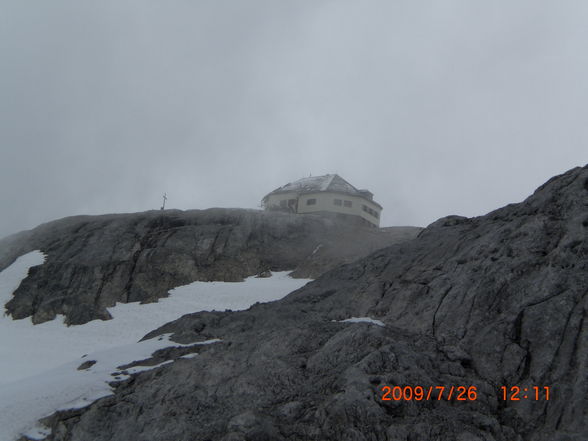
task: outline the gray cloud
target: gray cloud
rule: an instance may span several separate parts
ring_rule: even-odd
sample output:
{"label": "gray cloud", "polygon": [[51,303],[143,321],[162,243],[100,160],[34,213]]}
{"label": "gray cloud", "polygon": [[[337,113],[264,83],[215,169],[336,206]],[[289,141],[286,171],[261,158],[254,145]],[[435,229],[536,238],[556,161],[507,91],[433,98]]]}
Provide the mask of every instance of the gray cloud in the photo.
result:
{"label": "gray cloud", "polygon": [[510,202],[520,201],[550,176],[587,162],[588,61],[586,55],[588,7],[584,2],[495,1],[393,2],[311,1],[289,2],[261,1],[181,1],[21,2],[14,0],[0,3],[0,236],[66,215],[146,210],[159,207],[164,190],[169,194],[169,207],[185,209],[218,206],[256,207],[264,193],[299,177],[337,172],[358,187],[370,188],[384,208],[385,225],[424,225],[446,214],[479,215]]}

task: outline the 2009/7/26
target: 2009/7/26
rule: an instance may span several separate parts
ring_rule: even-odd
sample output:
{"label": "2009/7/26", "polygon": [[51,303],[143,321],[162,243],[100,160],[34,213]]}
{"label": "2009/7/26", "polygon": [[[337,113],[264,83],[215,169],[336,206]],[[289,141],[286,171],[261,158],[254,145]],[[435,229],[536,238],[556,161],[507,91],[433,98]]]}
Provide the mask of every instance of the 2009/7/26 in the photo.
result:
{"label": "2009/7/26", "polygon": [[386,401],[407,401],[440,400],[446,399],[448,401],[453,398],[458,401],[475,401],[477,398],[477,388],[474,386],[467,387],[463,386],[453,386],[449,387],[441,386],[429,386],[427,389],[422,386],[403,386],[405,387],[396,386],[392,387],[384,385],[381,389],[383,393],[381,400]]}

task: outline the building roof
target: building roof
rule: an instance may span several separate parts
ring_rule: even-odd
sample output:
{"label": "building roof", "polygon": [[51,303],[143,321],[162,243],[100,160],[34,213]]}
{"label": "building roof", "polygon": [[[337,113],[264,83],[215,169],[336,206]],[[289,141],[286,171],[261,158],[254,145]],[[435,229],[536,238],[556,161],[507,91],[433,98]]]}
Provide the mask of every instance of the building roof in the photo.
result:
{"label": "building roof", "polygon": [[290,193],[295,193],[300,194],[322,192],[332,192],[352,195],[362,197],[371,201],[379,206],[376,202],[372,200],[372,193],[366,190],[359,190],[348,182],[336,174],[328,174],[326,175],[303,178],[285,185],[274,190],[264,197],[265,200],[271,194]]}

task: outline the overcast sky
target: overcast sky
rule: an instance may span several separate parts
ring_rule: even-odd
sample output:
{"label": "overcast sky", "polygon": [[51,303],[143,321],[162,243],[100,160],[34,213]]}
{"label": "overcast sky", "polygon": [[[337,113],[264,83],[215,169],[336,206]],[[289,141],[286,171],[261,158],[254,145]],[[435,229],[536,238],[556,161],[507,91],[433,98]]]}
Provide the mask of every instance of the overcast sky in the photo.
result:
{"label": "overcast sky", "polygon": [[371,190],[384,208],[383,225],[425,225],[446,214],[480,215],[511,202],[519,202],[550,177],[588,162],[588,1],[414,1],[139,0],[0,1],[0,237],[67,215],[141,211],[158,208],[166,191],[170,208],[257,207],[265,193],[304,176],[337,173],[355,186]]}

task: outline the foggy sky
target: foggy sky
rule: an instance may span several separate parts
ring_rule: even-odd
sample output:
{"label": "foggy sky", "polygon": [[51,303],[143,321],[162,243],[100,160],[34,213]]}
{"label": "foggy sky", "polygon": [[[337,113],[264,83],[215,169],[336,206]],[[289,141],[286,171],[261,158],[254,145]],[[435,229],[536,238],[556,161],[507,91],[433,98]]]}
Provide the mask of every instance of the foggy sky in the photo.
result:
{"label": "foggy sky", "polygon": [[511,202],[519,202],[550,177],[588,162],[588,25],[588,3],[581,1],[352,1],[198,0],[0,1],[0,237],[67,215],[141,211],[160,208],[162,192],[168,192],[168,208],[258,207],[262,197],[275,188],[304,176],[337,173],[357,187],[370,189],[384,209],[383,225],[425,225],[446,214],[480,215]]}

